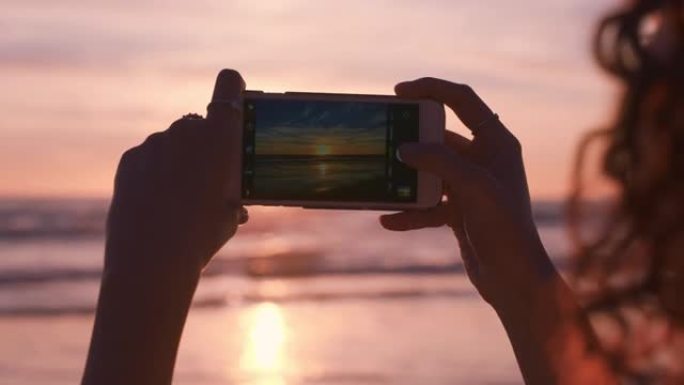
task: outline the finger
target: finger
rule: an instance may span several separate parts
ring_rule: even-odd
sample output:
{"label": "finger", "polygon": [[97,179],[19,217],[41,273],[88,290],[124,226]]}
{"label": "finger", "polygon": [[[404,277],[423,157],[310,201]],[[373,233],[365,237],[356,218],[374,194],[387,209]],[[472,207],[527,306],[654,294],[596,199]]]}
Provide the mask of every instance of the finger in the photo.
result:
{"label": "finger", "polygon": [[236,205],[241,199],[240,176],[242,137],[242,93],[245,88],[245,82],[237,71],[231,70],[223,70],[218,74],[211,102],[207,108],[207,119],[209,131],[216,133],[212,136],[215,141],[211,145],[213,155],[216,159],[215,173],[217,177],[224,180],[221,193],[222,197]]}
{"label": "finger", "polygon": [[[193,120],[183,119],[179,119],[173,123],[166,131],[167,137],[171,151],[172,160],[177,161],[187,161],[187,157],[180,155],[184,153],[198,151],[197,147],[202,141],[207,133],[203,132],[202,128],[206,127],[207,122],[202,119]],[[206,149],[201,150],[206,152]]]}
{"label": "finger", "polygon": [[457,226],[452,226],[453,231],[458,241],[462,261],[467,272],[471,280],[476,284],[478,283],[480,272],[480,265],[475,251],[462,225]]}
{"label": "finger", "polygon": [[238,223],[241,225],[247,223],[249,219],[249,213],[247,209],[243,206],[239,208],[238,215]]}
{"label": "finger", "polygon": [[437,176],[449,184],[458,186],[469,180],[474,172],[473,166],[455,152],[442,144],[430,143],[404,143],[399,149],[399,154],[402,161],[408,165],[420,171],[426,172]]}
{"label": "finger", "polygon": [[445,207],[441,205],[424,210],[412,210],[393,214],[383,215],[380,218],[381,225],[386,229],[394,231],[404,231],[432,227],[439,227],[445,225],[447,221],[447,211]]}
{"label": "finger", "polygon": [[141,147],[153,147],[160,146],[162,141],[164,141],[165,136],[163,132],[156,132],[154,133],[149,135],[145,140],[140,146]]}
{"label": "finger", "polygon": [[471,140],[459,134],[452,131],[445,130],[445,142],[446,146],[453,150],[462,155],[469,155],[471,150],[472,142]]}
{"label": "finger", "polygon": [[451,108],[463,123],[467,127],[476,135],[491,132],[495,133],[500,131],[504,131],[504,127],[497,119],[493,119],[494,113],[470,87],[466,85],[454,83],[444,80],[427,77],[411,81],[399,83],[395,87],[395,91],[398,96],[409,98],[425,98],[432,99],[445,104]]}
{"label": "finger", "polygon": [[169,139],[166,132],[157,132],[148,136],[145,140],[139,147],[140,151],[139,163],[140,171],[146,174],[146,179],[156,184],[161,183],[168,174],[165,165],[168,161],[170,157],[169,148]]}
{"label": "finger", "polygon": [[207,108],[207,119],[211,121],[217,121],[221,123],[225,123],[241,116],[242,108],[242,93],[245,89],[246,85],[242,77],[237,71],[229,69],[224,69],[218,74],[215,85],[211,101]]}

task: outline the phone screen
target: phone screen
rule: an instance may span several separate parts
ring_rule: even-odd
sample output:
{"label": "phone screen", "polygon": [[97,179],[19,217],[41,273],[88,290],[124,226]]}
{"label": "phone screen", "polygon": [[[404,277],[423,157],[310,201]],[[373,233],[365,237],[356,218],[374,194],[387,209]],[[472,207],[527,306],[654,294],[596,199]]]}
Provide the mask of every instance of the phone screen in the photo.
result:
{"label": "phone screen", "polygon": [[418,173],[397,160],[396,149],[401,143],[419,141],[419,104],[412,103],[365,102],[246,98],[244,104],[244,130],[242,195],[244,199],[259,200],[305,201],[380,202],[416,202]]}

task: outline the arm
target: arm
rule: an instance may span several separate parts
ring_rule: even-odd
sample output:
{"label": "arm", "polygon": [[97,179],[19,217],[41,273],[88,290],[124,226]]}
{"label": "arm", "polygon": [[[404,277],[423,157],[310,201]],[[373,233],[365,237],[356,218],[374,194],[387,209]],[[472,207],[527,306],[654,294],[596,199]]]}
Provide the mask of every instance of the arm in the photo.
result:
{"label": "arm", "polygon": [[445,144],[406,144],[399,148],[402,160],[416,169],[437,175],[444,180],[447,202],[435,208],[423,211],[410,211],[381,217],[382,225],[391,230],[401,231],[446,225],[451,227],[458,241],[469,278],[483,297],[497,312],[507,332],[526,384],[612,384],[616,382],[597,346],[591,329],[572,293],[554,268],[540,241],[533,219],[520,144],[481,99],[467,86],[432,78],[425,78],[396,85],[397,95],[412,98],[430,98],[446,104],[473,133],[473,140],[451,132],[445,132]]}
{"label": "arm", "polygon": [[618,384],[617,379],[610,369],[594,336],[590,325],[576,302],[572,292],[558,275],[548,280],[534,283],[537,291],[523,302],[513,303],[496,309],[509,338],[524,379],[527,384]]}
{"label": "arm", "polygon": [[96,320],[87,364],[83,380],[83,384],[170,384],[180,337],[197,280],[185,278],[178,280],[169,275],[152,278],[148,276],[134,276],[105,272],[102,283],[98,305]]}
{"label": "arm", "polygon": [[222,245],[235,233],[238,223],[246,221],[246,211],[239,206],[240,197],[239,176],[241,133],[241,112],[237,109],[245,83],[237,72],[224,70],[219,75],[206,119],[196,118],[178,120],[166,131],[152,135],[142,144],[126,152],[122,157],[116,176],[114,194],[108,217],[104,269],[91,344],[82,384],[167,384],[171,382],[176,355],[183,327],[201,271]]}

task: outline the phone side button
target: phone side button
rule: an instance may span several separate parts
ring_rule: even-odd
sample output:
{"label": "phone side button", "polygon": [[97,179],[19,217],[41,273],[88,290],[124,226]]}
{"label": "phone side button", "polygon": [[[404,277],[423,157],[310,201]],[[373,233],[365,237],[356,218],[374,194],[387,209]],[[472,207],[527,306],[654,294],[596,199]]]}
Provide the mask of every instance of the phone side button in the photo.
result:
{"label": "phone side button", "polygon": [[328,206],[323,206],[317,205],[315,206],[301,206],[302,209],[307,209],[332,210],[368,210],[368,208],[366,207],[350,207]]}
{"label": "phone side button", "polygon": [[312,95],[320,95],[320,93],[310,92],[303,92],[291,91],[287,91],[283,93],[286,95],[299,95],[303,96]]}
{"label": "phone side button", "polygon": [[316,205],[314,206],[305,206],[307,205],[301,207],[304,209],[317,209],[328,210],[335,209],[339,210],[340,208],[341,207],[327,206]]}

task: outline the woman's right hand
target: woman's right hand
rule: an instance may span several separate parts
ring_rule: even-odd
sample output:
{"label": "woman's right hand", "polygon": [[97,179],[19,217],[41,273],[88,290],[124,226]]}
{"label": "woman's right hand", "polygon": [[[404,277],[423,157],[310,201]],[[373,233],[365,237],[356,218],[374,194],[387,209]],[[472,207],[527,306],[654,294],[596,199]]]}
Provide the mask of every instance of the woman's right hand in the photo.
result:
{"label": "woman's right hand", "polygon": [[420,171],[435,174],[444,181],[447,201],[432,209],[407,211],[380,217],[382,225],[389,230],[401,231],[446,225],[452,228],[458,241],[468,276],[481,294],[497,311],[518,303],[523,304],[531,298],[543,283],[556,274],[538,236],[532,216],[530,200],[519,142],[469,86],[432,78],[424,78],[398,84],[395,89],[398,96],[410,98],[427,98],[446,104],[473,133],[472,141],[456,133],[445,131],[445,144],[410,143],[400,147],[400,157],[404,162]]}

